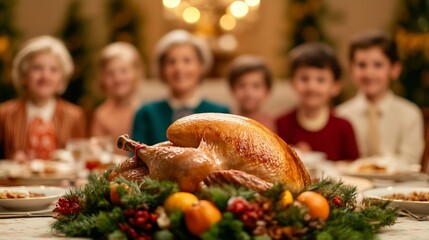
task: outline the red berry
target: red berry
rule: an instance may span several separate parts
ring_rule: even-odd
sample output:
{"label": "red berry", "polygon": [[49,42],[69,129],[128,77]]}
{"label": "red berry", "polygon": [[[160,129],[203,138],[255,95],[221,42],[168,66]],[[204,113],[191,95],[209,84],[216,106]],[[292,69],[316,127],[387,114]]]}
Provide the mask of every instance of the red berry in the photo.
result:
{"label": "red berry", "polygon": [[137,217],[141,217],[147,219],[149,217],[149,213],[146,211],[140,210],[136,212],[135,216]]}
{"label": "red berry", "polygon": [[136,217],[135,224],[139,226],[144,226],[144,225],[146,222],[148,220],[142,217],[138,217],[137,219]]}
{"label": "red berry", "polygon": [[158,218],[158,215],[153,213],[151,214],[150,215],[150,219],[152,222],[156,222]]}
{"label": "red berry", "polygon": [[136,231],[134,229],[130,229],[128,232],[128,235],[133,238],[139,237],[138,236],[138,235]]}
{"label": "red berry", "polygon": [[135,210],[133,209],[128,209],[124,210],[124,215],[129,216],[131,216],[135,214]]}
{"label": "red berry", "polygon": [[143,229],[147,230],[151,230],[153,226],[151,223],[146,223],[143,225]]}
{"label": "red berry", "polygon": [[249,212],[248,214],[251,219],[257,220],[258,218],[258,214],[255,212]]}

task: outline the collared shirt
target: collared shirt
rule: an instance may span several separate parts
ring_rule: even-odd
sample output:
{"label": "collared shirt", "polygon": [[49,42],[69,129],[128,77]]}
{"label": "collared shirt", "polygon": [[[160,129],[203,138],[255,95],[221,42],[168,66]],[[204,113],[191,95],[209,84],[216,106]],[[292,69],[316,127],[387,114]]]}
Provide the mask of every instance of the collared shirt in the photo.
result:
{"label": "collared shirt", "polygon": [[37,117],[41,119],[46,123],[51,122],[54,115],[55,110],[56,106],[56,101],[55,99],[51,99],[48,103],[41,107],[35,105],[30,101],[26,101],[26,114],[27,122],[31,122],[33,119]]}
{"label": "collared shirt", "polygon": [[193,114],[194,110],[195,109],[199,106],[202,100],[202,99],[199,93],[195,94],[191,98],[184,100],[177,99],[172,96],[169,97],[168,102],[173,111],[172,117],[171,121],[175,121],[183,117]]}
{"label": "collared shirt", "polygon": [[193,109],[197,108],[200,104],[202,100],[201,95],[198,93],[194,94],[191,98],[184,100],[182,100],[178,99],[171,95],[168,99],[168,102],[171,108],[174,110],[182,108],[189,108]]}
{"label": "collared shirt", "polygon": [[300,126],[306,130],[311,132],[315,132],[319,131],[324,128],[327,124],[329,120],[330,116],[330,111],[329,107],[324,107],[326,108],[323,108],[318,116],[314,118],[310,118],[306,117],[303,111],[298,108],[297,111],[297,120]]}
{"label": "collared shirt", "polygon": [[[422,114],[419,108],[409,101],[394,95],[390,90],[377,104],[379,114],[378,127],[379,125],[380,152],[382,156],[392,156],[408,163],[420,163],[424,145],[423,120]],[[355,97],[339,106],[336,111],[338,116],[344,117],[350,121],[355,131],[360,152],[362,157],[369,157],[368,132],[368,106],[369,102],[363,93],[358,93]]]}

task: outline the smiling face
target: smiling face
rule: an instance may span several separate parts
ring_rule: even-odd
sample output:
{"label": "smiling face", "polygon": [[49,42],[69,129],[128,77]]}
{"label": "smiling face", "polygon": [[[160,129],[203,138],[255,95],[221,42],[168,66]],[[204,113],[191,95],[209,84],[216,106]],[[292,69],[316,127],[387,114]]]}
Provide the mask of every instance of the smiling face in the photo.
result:
{"label": "smiling face", "polygon": [[237,101],[241,111],[249,113],[255,112],[259,111],[261,107],[269,93],[268,87],[265,80],[265,74],[261,71],[253,71],[243,75],[237,79],[233,86],[232,90],[235,97]]}
{"label": "smiling face", "polygon": [[308,66],[300,66],[294,73],[292,79],[292,83],[300,99],[300,103],[304,108],[313,109],[317,109],[329,105],[331,99],[339,94],[339,92],[341,89],[341,84],[335,80],[333,73],[329,68],[319,68]]}
{"label": "smiling face", "polygon": [[102,86],[104,90],[109,97],[116,98],[122,98],[128,96],[130,96],[136,87],[138,80],[141,76],[141,74],[131,59],[126,59],[117,57],[108,61],[104,67],[102,73]]}
{"label": "smiling face", "polygon": [[195,47],[190,44],[180,44],[178,45],[174,45],[168,49],[163,60],[162,65],[161,74],[164,81],[168,84],[172,91],[176,95],[182,95],[195,90],[199,83],[203,74],[203,65]]}
{"label": "smiling face", "polygon": [[37,53],[29,60],[27,68],[24,74],[23,85],[27,95],[35,100],[45,100],[54,97],[60,90],[62,86],[62,82],[65,76],[61,65],[57,57],[53,54],[46,51],[44,52]]}
{"label": "smiling face", "polygon": [[390,85],[390,81],[398,78],[401,70],[401,67],[399,63],[392,63],[387,56],[383,53],[381,49],[377,47],[372,47],[364,49],[359,49],[355,51],[351,64],[351,74],[354,82],[357,86],[367,97],[376,99],[384,95],[388,90]]}

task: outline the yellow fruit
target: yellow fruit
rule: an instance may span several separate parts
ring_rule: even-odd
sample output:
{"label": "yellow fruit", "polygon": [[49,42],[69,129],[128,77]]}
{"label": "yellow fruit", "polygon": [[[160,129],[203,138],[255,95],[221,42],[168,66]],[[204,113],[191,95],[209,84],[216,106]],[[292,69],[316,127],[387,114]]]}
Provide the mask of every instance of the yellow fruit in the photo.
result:
{"label": "yellow fruit", "polygon": [[117,183],[112,183],[110,186],[110,200],[113,205],[118,206],[122,205],[121,199],[121,195],[119,194],[118,187],[122,187],[124,189],[125,193],[127,193],[131,191],[128,185],[124,183],[121,184]]}
{"label": "yellow fruit", "polygon": [[198,202],[199,199],[194,195],[190,193],[184,192],[178,192],[169,196],[164,203],[165,212],[170,213],[176,210],[183,212],[194,204]]}
{"label": "yellow fruit", "polygon": [[221,212],[210,202],[206,200],[202,200],[195,204],[189,208],[185,212],[185,222],[189,232],[196,236],[201,236],[205,232],[211,228],[211,226],[215,224],[221,220],[222,216]]}
{"label": "yellow fruit", "polygon": [[281,208],[285,208],[291,204],[293,203],[293,198],[292,194],[289,190],[285,190],[281,195],[281,197],[279,203],[279,207]]}
{"label": "yellow fruit", "polygon": [[298,201],[306,206],[309,210],[309,214],[310,214],[312,218],[319,218],[323,220],[325,220],[329,217],[330,209],[329,204],[325,197],[324,198],[321,194],[311,191],[307,191],[302,193],[297,197],[297,201]]}

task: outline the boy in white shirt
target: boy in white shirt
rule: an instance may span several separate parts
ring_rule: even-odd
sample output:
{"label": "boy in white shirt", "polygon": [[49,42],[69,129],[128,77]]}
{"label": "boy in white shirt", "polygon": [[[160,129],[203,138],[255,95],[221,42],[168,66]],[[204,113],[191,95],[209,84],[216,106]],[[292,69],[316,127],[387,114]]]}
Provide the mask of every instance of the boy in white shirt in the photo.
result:
{"label": "boy in white shirt", "polygon": [[397,79],[401,72],[402,66],[399,60],[396,44],[386,33],[378,31],[371,31],[360,36],[351,43],[349,55],[351,76],[354,83],[359,90],[355,97],[339,106],[336,111],[338,115],[348,119],[354,127],[361,156],[365,157],[376,156],[391,156],[407,163],[420,163],[424,146],[423,121],[422,113],[416,105],[405,99],[394,95],[390,89],[390,82]]}

